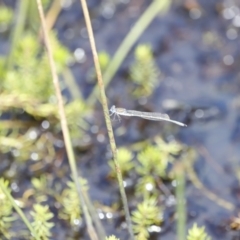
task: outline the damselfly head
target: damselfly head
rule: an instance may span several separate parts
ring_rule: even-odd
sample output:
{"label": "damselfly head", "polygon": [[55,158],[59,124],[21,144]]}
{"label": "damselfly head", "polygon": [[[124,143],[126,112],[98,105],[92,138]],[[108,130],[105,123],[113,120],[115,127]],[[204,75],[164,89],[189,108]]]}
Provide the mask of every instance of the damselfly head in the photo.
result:
{"label": "damselfly head", "polygon": [[115,113],[116,111],[115,105],[113,105],[110,109],[109,111],[112,113]]}

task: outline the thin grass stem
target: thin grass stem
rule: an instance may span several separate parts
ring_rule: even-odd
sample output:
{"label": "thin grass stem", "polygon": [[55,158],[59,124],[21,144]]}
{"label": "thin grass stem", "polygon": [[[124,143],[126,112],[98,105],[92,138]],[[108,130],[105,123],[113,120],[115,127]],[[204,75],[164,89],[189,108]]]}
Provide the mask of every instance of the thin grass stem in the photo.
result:
{"label": "thin grass stem", "polygon": [[185,240],[186,238],[186,210],[185,187],[185,181],[184,168],[181,163],[178,163],[176,167],[175,168],[176,184],[177,182],[176,189],[176,195],[177,203],[176,207],[177,223],[177,239],[180,240]]}
{"label": "thin grass stem", "polygon": [[85,19],[89,37],[89,39],[92,51],[97,77],[99,89],[100,89],[101,101],[103,109],[106,124],[108,132],[110,143],[111,148],[113,155],[114,162],[120,190],[120,192],[124,208],[127,223],[129,232],[131,239],[134,239],[134,235],[133,232],[131,219],[126,195],[123,183],[122,175],[117,157],[117,150],[115,141],[113,133],[112,126],[109,114],[107,100],[105,93],[104,84],[102,78],[101,70],[100,66],[97,52],[95,42],[92,28],[87,5],[85,0],[81,0],[81,4],[82,6]]}
{"label": "thin grass stem", "polygon": [[67,153],[70,166],[75,184],[77,189],[78,195],[80,200],[87,226],[88,233],[91,239],[94,240],[98,240],[98,238],[95,230],[93,226],[91,217],[89,213],[83,196],[81,183],[80,183],[78,175],[76,163],[72,145],[68,127],[65,113],[63,100],[60,88],[59,81],[56,69],[56,66],[53,57],[53,51],[50,44],[49,36],[47,31],[45,19],[42,5],[41,0],[36,0],[41,21],[43,33],[44,33],[44,38],[46,47],[52,75],[53,82],[58,102],[58,107],[61,123],[62,130]]}

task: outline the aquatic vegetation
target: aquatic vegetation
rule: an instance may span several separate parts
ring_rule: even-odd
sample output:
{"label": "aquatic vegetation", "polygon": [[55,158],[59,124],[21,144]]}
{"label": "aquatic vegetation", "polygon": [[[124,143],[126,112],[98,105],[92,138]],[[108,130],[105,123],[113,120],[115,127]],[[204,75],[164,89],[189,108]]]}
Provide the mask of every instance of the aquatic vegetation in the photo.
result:
{"label": "aquatic vegetation", "polygon": [[21,161],[25,161],[31,159],[37,161],[35,160],[40,160],[44,158],[50,160],[54,158],[55,154],[55,150],[53,145],[49,140],[49,134],[45,133],[39,134],[36,129],[30,129],[30,130],[25,133],[26,134],[20,134],[17,129],[10,134],[6,136],[4,134],[0,136],[0,148],[3,153],[11,152],[13,157],[17,160]]}
{"label": "aquatic vegetation", "polygon": [[187,240],[211,240],[211,239],[205,231],[205,227],[198,227],[196,223],[194,223],[193,227],[190,229],[189,230],[187,238]]}
{"label": "aquatic vegetation", "polygon": [[157,201],[156,198],[152,197],[151,198],[145,199],[142,203],[138,204],[137,208],[136,210],[132,212],[133,230],[137,239],[140,240],[145,240],[149,239],[149,235],[148,228],[153,225],[159,225],[162,221],[162,214],[163,216],[162,209],[157,205]]}
{"label": "aquatic vegetation", "polygon": [[[75,183],[71,181],[68,181],[67,184],[68,187],[64,189],[61,195],[61,200],[62,208],[59,214],[59,217],[65,220],[69,221],[72,226],[78,225],[82,222],[82,218],[81,216],[82,212],[81,207],[76,188]],[[80,181],[84,191],[87,191],[88,187],[88,184],[86,179],[81,178]]]}
{"label": "aquatic vegetation", "polygon": [[50,192],[48,188],[48,184],[46,174],[42,174],[39,178],[33,178],[31,179],[31,183],[33,186],[34,190],[35,190],[33,194],[34,194],[34,198],[35,198],[37,203],[39,203],[43,202],[47,200],[47,194]]}
{"label": "aquatic vegetation", "polygon": [[[121,169],[123,176],[125,176],[134,168],[134,164],[132,160],[133,159],[133,155],[131,151],[130,151],[126,148],[119,148],[118,151],[118,158]],[[111,173],[110,174],[111,176],[115,176],[115,168],[114,161],[112,160],[108,163],[111,169]]]}
{"label": "aquatic vegetation", "polygon": [[40,239],[46,240],[50,238],[52,234],[51,233],[51,228],[54,227],[55,223],[48,221],[53,218],[54,214],[49,211],[49,207],[47,206],[43,206],[39,204],[34,204],[33,207],[34,211],[31,211],[30,214],[32,215],[33,219],[32,226],[35,231]]}
{"label": "aquatic vegetation", "polygon": [[[15,220],[16,220],[13,216],[13,211],[11,202],[9,200],[0,187],[0,238],[2,234],[6,239],[10,239],[11,237],[11,235],[9,229],[11,226],[11,222]],[[10,181],[5,180],[2,178],[0,178],[0,180],[8,190],[10,193],[9,182]]]}
{"label": "aquatic vegetation", "polygon": [[182,145],[174,141],[169,143],[165,142],[162,138],[157,137],[154,144],[149,144],[144,147],[137,155],[138,164],[136,166],[136,172],[138,173],[139,177],[136,188],[136,194],[140,196],[155,196],[159,195],[159,191],[156,190],[157,183],[162,181],[161,179],[171,180],[175,178],[171,171],[167,171],[168,165],[173,165],[176,159],[185,147]]}
{"label": "aquatic vegetation", "polygon": [[113,235],[110,236],[105,238],[105,240],[121,240]]}
{"label": "aquatic vegetation", "polygon": [[149,175],[150,176],[146,175],[147,176],[140,177],[138,180],[137,184],[135,188],[136,195],[142,197],[147,198],[145,197],[154,196],[156,197],[159,196],[159,191],[157,191],[156,180],[153,176]]}
{"label": "aquatic vegetation", "polygon": [[135,51],[135,61],[132,65],[130,69],[130,75],[131,79],[136,85],[136,89],[134,90],[132,94],[136,97],[144,97],[149,96],[158,85],[160,81],[160,79],[159,81],[160,72],[154,61],[154,59],[152,51],[151,46],[146,44],[141,44],[143,45],[138,45]]}
{"label": "aquatic vegetation", "polygon": [[[45,102],[49,102],[54,95],[54,91],[52,82],[51,78],[51,74],[47,58],[45,53],[42,53],[42,47],[36,40],[36,36],[28,32],[23,37],[18,43],[15,50],[13,52],[13,67],[3,75],[3,80],[1,84],[2,90],[3,92],[19,96],[24,95],[30,97],[36,101],[37,100]],[[53,45],[55,61],[56,61],[57,69],[60,74],[67,62],[70,57],[68,50],[59,43],[54,32],[51,35],[51,41]]]}
{"label": "aquatic vegetation", "polygon": [[141,176],[145,176],[150,174],[153,176],[166,176],[166,169],[169,161],[168,157],[169,153],[167,154],[162,152],[158,147],[159,146],[149,145],[137,155],[137,159],[140,164],[136,169],[137,173]]}

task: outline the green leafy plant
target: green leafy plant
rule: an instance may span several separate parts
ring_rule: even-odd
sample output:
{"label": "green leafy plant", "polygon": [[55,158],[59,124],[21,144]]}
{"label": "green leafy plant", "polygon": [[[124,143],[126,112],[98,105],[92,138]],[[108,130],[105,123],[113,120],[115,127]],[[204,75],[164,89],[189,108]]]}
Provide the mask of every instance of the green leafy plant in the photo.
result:
{"label": "green leafy plant", "polygon": [[158,205],[157,207],[157,202],[156,198],[152,197],[143,201],[142,203],[138,204],[137,208],[132,214],[133,230],[136,236],[136,239],[141,240],[145,240],[149,238],[149,235],[148,228],[153,225],[159,225],[162,221],[162,214],[163,216],[162,210]]}
{"label": "green leafy plant", "polygon": [[152,196],[157,197],[159,195],[159,191],[157,191],[156,184],[156,180],[153,176],[149,175],[150,176],[145,175],[147,176],[140,177],[138,180],[138,182],[135,189],[137,195],[144,198],[144,199],[149,197]]}
{"label": "green leafy plant", "polygon": [[[16,160],[23,161],[25,161],[31,159],[35,160],[40,160],[44,158],[50,160],[54,158],[55,154],[55,150],[53,145],[49,140],[49,134],[45,133],[41,134],[43,135],[38,136],[34,129],[29,129],[25,134],[21,134],[17,131],[14,132],[14,131],[10,134],[6,136],[0,135],[0,150],[5,153],[11,151],[13,156]],[[32,138],[30,136],[32,133],[37,136]]]}
{"label": "green leafy plant", "polygon": [[[35,100],[39,100],[45,102],[49,102],[50,98],[54,97],[53,85],[51,79],[51,75],[49,65],[47,59],[46,52],[42,53],[42,46],[36,40],[36,36],[29,32],[25,33],[21,40],[16,47],[13,53],[13,58],[14,60],[13,65],[14,67],[7,72],[3,80],[2,87],[3,91],[5,91],[9,94],[20,95],[26,95],[31,98]],[[56,33],[51,33],[51,41],[53,46],[54,54],[54,58],[56,62],[58,72],[60,73],[64,68],[67,62],[70,58],[70,54],[68,50],[60,44],[56,37]]]}
{"label": "green leafy plant", "polygon": [[[13,212],[12,205],[11,203],[0,187],[0,238],[2,234],[6,239],[10,239],[11,235],[9,229],[11,226],[11,222],[15,220],[16,219],[12,216]],[[10,193],[9,183],[8,181],[3,179],[4,178],[0,178],[0,180],[2,183],[8,190]]]}
{"label": "green leafy plant", "polygon": [[130,76],[132,80],[136,85],[136,89],[133,91],[133,95],[137,97],[149,96],[152,92],[157,86],[159,84],[160,80],[158,79],[160,74],[159,70],[154,61],[154,59],[152,51],[151,46],[147,44],[141,44],[143,45],[138,45],[135,51],[135,61],[132,65],[130,69]]}
{"label": "green leafy plant", "polygon": [[183,145],[175,141],[169,142],[170,143],[165,142],[162,138],[158,137],[155,140],[156,143],[160,151],[167,155],[167,157],[170,157],[172,155],[179,155],[179,154],[182,150],[183,149]]}
{"label": "green leafy plant", "polygon": [[169,174],[166,170],[169,164],[174,162],[176,156],[178,156],[184,147],[180,144],[176,142],[167,143],[160,138],[155,138],[155,145],[147,145],[143,150],[138,153],[137,158],[139,165],[135,167],[137,172],[140,176],[136,188],[136,194],[142,196],[140,195],[149,196],[155,196],[155,197],[159,194],[156,190],[157,182],[161,181],[161,178],[165,178],[170,179],[174,178],[170,171]]}
{"label": "green leafy plant", "polygon": [[160,151],[158,147],[153,145],[149,145],[137,155],[137,159],[140,164],[136,169],[137,173],[141,176],[144,176],[152,174],[154,176],[165,176],[166,174],[166,170],[168,162],[168,160],[167,155]]}
{"label": "green leafy plant", "polygon": [[26,33],[18,44],[13,54],[14,63],[13,64],[14,68],[13,68],[6,73],[2,86],[3,90],[9,94],[20,95],[26,95],[34,99],[37,99],[43,101],[48,102],[50,97],[54,95],[52,82],[51,81],[51,75],[47,60],[45,54],[39,57],[40,49],[41,51],[40,45],[36,42],[36,37],[30,33]]}
{"label": "green leafy plant", "polygon": [[47,179],[45,175],[41,175],[40,178],[33,178],[31,181],[32,184],[37,191],[41,191],[42,192],[46,189],[47,185]]}
{"label": "green leafy plant", "polygon": [[39,204],[35,204],[33,207],[34,211],[31,211],[31,214],[33,218],[33,221],[32,226],[35,231],[41,239],[45,240],[49,239],[50,236],[51,238],[51,229],[54,225],[54,223],[48,221],[55,215],[49,211],[49,207],[47,206],[43,206]]}
{"label": "green leafy plant", "polygon": [[[68,188],[64,189],[61,195],[61,203],[63,208],[59,214],[59,217],[65,220],[68,220],[72,226],[77,225],[82,221],[81,214],[82,214],[82,210],[80,204],[77,191],[74,182],[70,181],[68,181],[67,184]],[[83,190],[86,191],[87,191],[88,188],[86,179],[80,178],[81,184],[82,187],[83,185]]]}
{"label": "green leafy plant", "polygon": [[110,236],[105,238],[105,240],[121,240],[113,235]]}
{"label": "green leafy plant", "polygon": [[48,187],[48,183],[47,178],[45,173],[38,178],[33,178],[31,181],[32,184],[35,191],[34,193],[34,197],[38,203],[39,203],[43,202],[47,200],[47,194],[49,194],[53,192],[54,191],[49,190]]}
{"label": "green leafy plant", "polygon": [[198,227],[196,223],[194,223],[193,227],[190,229],[189,230],[187,238],[187,240],[211,240],[211,239],[207,234],[205,231],[205,227]]}
{"label": "green leafy plant", "polygon": [[[134,168],[134,164],[132,160],[133,158],[133,154],[128,149],[124,148],[119,148],[118,151],[118,159],[121,169],[123,177],[124,176],[125,176]],[[114,161],[112,160],[108,162],[111,169],[111,173],[110,174],[111,176],[115,176],[115,168]]]}

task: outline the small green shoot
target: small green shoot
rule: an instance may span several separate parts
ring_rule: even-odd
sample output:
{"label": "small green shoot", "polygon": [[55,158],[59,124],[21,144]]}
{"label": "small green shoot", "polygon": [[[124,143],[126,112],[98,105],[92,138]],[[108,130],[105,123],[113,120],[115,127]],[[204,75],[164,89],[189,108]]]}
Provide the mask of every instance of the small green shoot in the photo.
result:
{"label": "small green shoot", "polygon": [[121,240],[113,235],[110,236],[105,238],[105,240]]}
{"label": "small green shoot", "polygon": [[157,207],[157,202],[156,198],[152,197],[145,200],[137,206],[137,210],[135,210],[132,214],[133,230],[137,239],[140,240],[145,240],[149,239],[149,233],[148,228],[152,226],[153,225],[159,225],[162,221],[162,214],[163,216],[162,210],[158,205]]}
{"label": "small green shoot", "polygon": [[189,230],[187,238],[187,240],[211,240],[211,239],[207,234],[205,231],[205,227],[198,227],[196,223],[194,223],[193,227],[190,229]]}
{"label": "small green shoot", "polygon": [[[121,169],[123,177],[124,176],[125,176],[134,168],[134,164],[132,160],[133,159],[133,155],[131,151],[130,151],[126,148],[119,148],[118,151],[118,159]],[[114,161],[112,160],[108,162],[111,169],[112,170],[110,174],[111,176],[115,176],[115,168]]]}
{"label": "small green shoot", "polygon": [[153,90],[157,87],[160,81],[159,78],[160,73],[158,68],[155,63],[152,51],[151,46],[147,44],[141,44],[143,45],[138,45],[135,51],[135,61],[132,65],[130,71],[130,76],[132,80],[136,85],[136,89],[132,92],[135,97],[146,97],[152,94]]}
{"label": "small green shoot", "polygon": [[[9,229],[11,226],[11,222],[15,220],[15,219],[12,215],[13,213],[12,204],[4,193],[0,187],[0,236],[3,235],[6,239],[10,239],[11,237],[11,235]],[[10,193],[9,183],[8,181],[3,179],[4,178],[0,178],[0,180],[2,183]]]}
{"label": "small green shoot", "polygon": [[136,169],[137,173],[141,176],[153,175],[154,176],[165,176],[166,174],[166,169],[168,164],[168,160],[167,155],[162,153],[157,146],[149,145],[137,155],[137,158],[140,164]]}
{"label": "small green shoot", "polygon": [[[77,191],[74,182],[70,181],[68,181],[67,184],[68,188],[64,189],[61,195],[62,203],[63,208],[59,215],[59,217],[70,222],[71,225],[74,226],[79,225],[80,222],[81,224],[82,218],[81,219],[82,211],[79,200]],[[88,188],[87,181],[86,179],[80,178],[81,184],[82,185],[84,189],[82,190],[87,191]]]}
{"label": "small green shoot", "polygon": [[[16,48],[13,53],[13,64],[14,68],[7,72],[3,79],[2,88],[7,94],[25,95],[34,99],[45,102],[49,102],[54,95],[53,86],[51,79],[51,75],[50,70],[47,59],[46,54],[42,52],[42,46],[36,40],[36,36],[30,33],[26,33],[19,42]],[[70,58],[70,54],[68,50],[63,46],[59,42],[56,37],[56,33],[51,33],[51,41],[53,45],[54,55],[54,60],[55,58],[58,73],[61,73],[66,65]]]}
{"label": "small green shoot", "polygon": [[54,227],[54,223],[53,222],[49,222],[49,220],[53,218],[54,214],[49,211],[49,207],[47,206],[43,206],[39,204],[35,204],[33,207],[34,211],[31,211],[31,214],[33,218],[33,221],[32,226],[35,231],[40,239],[47,240],[51,237],[51,228]]}

